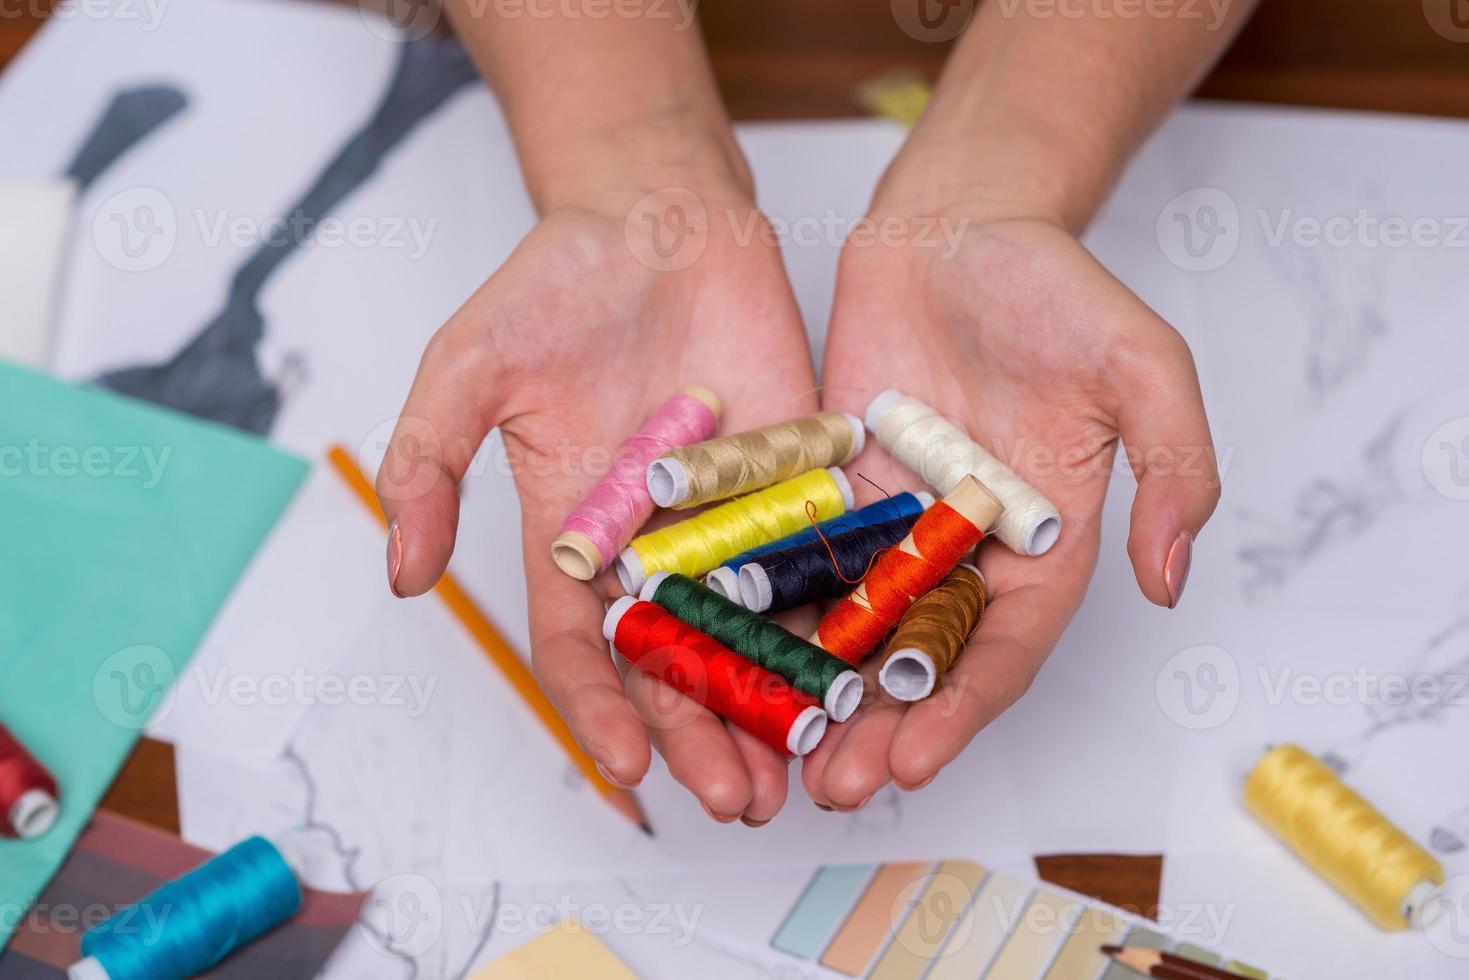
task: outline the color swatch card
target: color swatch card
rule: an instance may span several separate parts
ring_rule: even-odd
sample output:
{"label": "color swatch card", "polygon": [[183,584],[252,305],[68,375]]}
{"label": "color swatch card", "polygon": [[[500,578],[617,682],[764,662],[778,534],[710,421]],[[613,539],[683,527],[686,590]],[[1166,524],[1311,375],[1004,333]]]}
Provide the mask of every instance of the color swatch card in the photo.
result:
{"label": "color swatch card", "polygon": [[[0,840],[0,907],[27,908],[55,871],[144,725],[163,703],[224,599],[303,477],[306,464],[251,437],[106,393],[74,386],[0,363],[0,503],[6,516],[5,560],[0,563],[0,719],[60,782],[61,820],[48,834],[34,841]],[[0,941],[15,924],[9,917],[0,924]]]}
{"label": "color swatch card", "polygon": [[[177,879],[214,856],[157,830],[109,813],[99,812],[78,840],[76,847],[0,957],[0,980],[64,980],[67,968],[79,959],[80,921],[93,922],[141,899],[165,883]],[[310,980],[317,975],[339,944],[355,926],[365,895],[306,890],[302,908],[291,920],[244,948],[204,976],[220,980]]]}

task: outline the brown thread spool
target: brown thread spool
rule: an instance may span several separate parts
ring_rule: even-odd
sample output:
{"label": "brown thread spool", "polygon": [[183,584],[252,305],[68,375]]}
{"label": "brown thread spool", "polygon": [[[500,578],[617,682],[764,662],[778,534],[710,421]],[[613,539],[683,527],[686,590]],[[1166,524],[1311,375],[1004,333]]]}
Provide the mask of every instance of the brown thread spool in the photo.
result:
{"label": "brown thread spool", "polygon": [[916,701],[927,697],[953,666],[981,620],[988,598],[983,576],[974,565],[960,564],[954,568],[940,585],[918,599],[903,617],[886,647],[885,659],[879,674],[879,684],[891,696],[900,701]]}

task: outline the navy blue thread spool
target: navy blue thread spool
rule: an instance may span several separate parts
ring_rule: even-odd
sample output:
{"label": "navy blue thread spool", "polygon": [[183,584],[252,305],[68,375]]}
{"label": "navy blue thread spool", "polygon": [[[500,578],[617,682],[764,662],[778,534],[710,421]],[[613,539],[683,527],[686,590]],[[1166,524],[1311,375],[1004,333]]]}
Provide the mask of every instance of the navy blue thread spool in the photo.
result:
{"label": "navy blue thread spool", "polygon": [[866,572],[874,555],[880,550],[897,545],[906,537],[916,520],[916,515],[851,529],[844,533],[775,553],[758,557],[739,568],[739,583],[742,600],[747,609],[764,613],[777,613],[809,602],[838,597],[850,591]]}

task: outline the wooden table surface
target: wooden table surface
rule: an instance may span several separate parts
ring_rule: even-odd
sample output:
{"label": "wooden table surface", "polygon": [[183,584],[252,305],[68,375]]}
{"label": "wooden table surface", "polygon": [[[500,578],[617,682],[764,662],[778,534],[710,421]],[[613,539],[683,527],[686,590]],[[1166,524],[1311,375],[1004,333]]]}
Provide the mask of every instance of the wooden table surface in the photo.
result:
{"label": "wooden table surface", "polygon": [[[1449,39],[1469,35],[1469,25],[1451,0],[1266,0],[1235,46],[1198,90],[1202,96],[1288,104],[1469,117],[1469,43]],[[897,27],[890,0],[706,0],[698,6],[719,83],[736,118],[813,118],[858,114],[851,92],[859,82],[898,67],[934,77],[948,46],[915,40]],[[1041,878],[1146,914],[1157,905],[1162,857],[1063,855],[1036,858]],[[179,828],[172,749],[165,744],[143,740],[102,805],[174,832]],[[38,27],[55,0],[0,7],[0,66],[13,57]],[[1436,31],[1430,14],[1449,26]]]}

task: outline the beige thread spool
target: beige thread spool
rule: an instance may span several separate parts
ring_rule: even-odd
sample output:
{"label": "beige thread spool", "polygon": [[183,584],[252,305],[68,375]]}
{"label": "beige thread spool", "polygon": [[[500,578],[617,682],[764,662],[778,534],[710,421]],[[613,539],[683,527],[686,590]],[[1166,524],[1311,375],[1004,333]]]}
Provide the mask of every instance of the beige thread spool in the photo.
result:
{"label": "beige thread spool", "polygon": [[860,453],[866,440],[862,422],[848,413],[823,412],[753,430],[708,440],[666,452],[648,466],[647,483],[650,496],[658,506],[684,509],[753,492],[814,469],[843,465]]}

